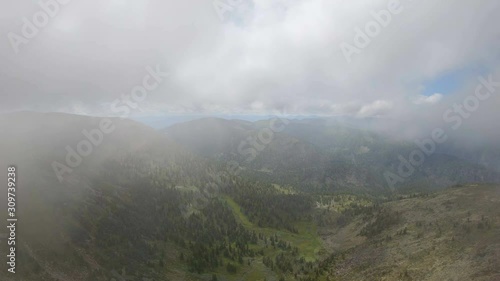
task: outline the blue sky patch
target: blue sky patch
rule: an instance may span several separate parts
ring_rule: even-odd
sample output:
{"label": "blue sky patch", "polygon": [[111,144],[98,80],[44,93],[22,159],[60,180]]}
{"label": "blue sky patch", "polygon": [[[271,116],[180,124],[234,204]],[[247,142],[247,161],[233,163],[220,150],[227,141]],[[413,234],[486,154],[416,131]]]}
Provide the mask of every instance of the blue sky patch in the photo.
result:
{"label": "blue sky patch", "polygon": [[426,81],[423,84],[425,88],[424,89],[422,94],[426,96],[430,96],[436,93],[439,93],[445,95],[453,94],[457,91],[463,86],[464,82],[470,79],[475,79],[481,75],[485,75],[488,71],[483,67],[474,67],[472,68],[468,68],[455,71],[450,71],[432,80]]}

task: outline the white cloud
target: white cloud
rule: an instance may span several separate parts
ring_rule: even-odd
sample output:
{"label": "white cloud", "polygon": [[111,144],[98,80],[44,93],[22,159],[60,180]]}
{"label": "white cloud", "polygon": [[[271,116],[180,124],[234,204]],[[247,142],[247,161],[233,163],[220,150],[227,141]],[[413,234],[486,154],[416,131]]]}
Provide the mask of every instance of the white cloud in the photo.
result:
{"label": "white cloud", "polygon": [[[103,110],[102,104],[109,103],[142,81],[144,66],[160,64],[171,71],[172,75],[158,90],[151,94],[141,107],[154,113],[161,111],[218,113],[223,112],[241,112],[262,113],[275,112],[285,108],[289,114],[312,114],[366,116],[386,116],[401,120],[419,113],[414,104],[443,104],[447,98],[437,95],[422,97],[418,86],[451,70],[461,69],[473,65],[482,65],[485,69],[497,67],[499,59],[500,17],[500,2],[494,0],[457,2],[449,0],[401,1],[403,9],[351,63],[347,63],[339,47],[341,42],[352,42],[356,27],[362,27],[373,18],[371,12],[387,9],[388,0],[365,0],[355,1],[333,0],[255,0],[243,23],[221,23],[210,1],[200,0],[187,1],[153,0],[132,4],[121,1],[106,2],[91,0],[72,4],[55,22],[75,22],[74,27],[65,32],[55,32],[49,27],[15,57],[8,42],[0,42],[0,79],[2,100],[0,111],[22,108],[43,108],[48,111],[62,108],[73,109],[75,99],[81,102],[89,112]],[[10,4],[11,10],[0,11],[0,32],[21,31],[21,18],[35,7],[19,1]],[[476,81],[476,75],[471,75],[464,83]],[[133,15],[139,13],[132,21],[122,15]]]}
{"label": "white cloud", "polygon": [[423,95],[419,95],[413,99],[413,103],[418,104],[416,105],[426,104],[430,104],[430,105],[438,103],[442,100],[443,96],[443,95],[439,93],[435,93],[435,94],[428,96]]}
{"label": "white cloud", "polygon": [[393,107],[393,103],[388,101],[381,100],[377,100],[372,103],[364,105],[360,109],[357,114],[358,117],[373,117],[382,116],[386,114]]}

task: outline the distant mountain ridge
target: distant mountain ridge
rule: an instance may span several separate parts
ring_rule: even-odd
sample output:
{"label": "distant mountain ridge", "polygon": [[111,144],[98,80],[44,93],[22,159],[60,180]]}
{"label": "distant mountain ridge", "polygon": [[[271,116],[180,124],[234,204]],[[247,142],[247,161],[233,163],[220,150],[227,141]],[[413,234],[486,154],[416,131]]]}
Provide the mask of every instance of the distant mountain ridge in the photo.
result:
{"label": "distant mountain ridge", "polygon": [[[359,128],[351,122],[345,124],[342,120],[317,118],[297,120],[287,120],[282,131],[272,133],[269,142],[269,128],[274,119],[253,122],[215,118],[205,118],[175,125],[162,130],[176,142],[197,154],[214,159],[226,161],[233,160],[238,162],[248,174],[252,174],[257,177],[263,177],[280,184],[290,184],[302,189],[325,190],[353,189],[364,190],[384,190],[389,188],[385,173],[389,171],[396,174],[400,163],[399,156],[407,157],[417,147],[414,143],[396,140],[373,131]],[[430,184],[435,188],[443,187],[460,182],[500,182],[500,174],[496,169],[487,167],[466,158],[461,158],[442,148],[438,148],[432,155],[428,156],[424,164],[396,187],[410,188]],[[248,151],[253,152],[248,162]]]}

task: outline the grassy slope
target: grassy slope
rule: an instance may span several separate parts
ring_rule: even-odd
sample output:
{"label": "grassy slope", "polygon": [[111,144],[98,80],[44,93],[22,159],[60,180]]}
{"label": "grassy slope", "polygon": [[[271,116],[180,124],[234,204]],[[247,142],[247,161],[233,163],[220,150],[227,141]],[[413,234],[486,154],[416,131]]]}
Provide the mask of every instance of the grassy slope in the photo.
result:
{"label": "grassy slope", "polygon": [[270,228],[263,228],[253,225],[248,219],[240,210],[240,206],[229,197],[224,197],[224,199],[229,205],[240,222],[247,228],[266,235],[272,235],[277,234],[277,236],[286,241],[299,248],[300,255],[309,261],[313,261],[317,259],[323,247],[321,240],[318,235],[316,225],[312,222],[300,222],[296,225],[300,234],[295,234],[285,230],[278,230]]}
{"label": "grassy slope", "polygon": [[[500,187],[491,185],[470,185],[463,187],[450,189],[425,197],[407,199],[386,203],[385,206],[402,214],[402,219],[399,223],[384,230],[381,234],[366,240],[360,238],[346,253],[346,258],[331,267],[331,277],[335,276],[339,280],[500,280],[500,198]],[[359,218],[339,231],[325,238],[329,241],[342,240],[345,236],[356,237],[363,225]],[[345,250],[342,245],[338,245],[338,250]],[[398,234],[406,229],[406,234]]]}
{"label": "grassy slope", "polygon": [[[226,196],[222,198],[232,210],[239,221],[246,228],[265,235],[270,236],[275,234],[282,239],[299,248],[300,255],[306,259],[312,261],[317,259],[323,249],[322,241],[318,235],[316,227],[313,222],[301,222],[297,224],[299,234],[291,233],[287,231],[268,228],[262,228],[255,225],[241,212],[240,207],[234,200]],[[264,265],[260,256],[250,260],[250,266],[247,265],[248,259],[245,260],[245,264],[239,268],[239,272],[235,275],[227,274],[222,267],[217,273],[219,280],[246,280],[251,281],[268,279],[266,280],[277,280],[276,273],[273,272]],[[266,256],[274,256],[280,252],[270,247],[265,252]]]}
{"label": "grassy slope", "polygon": [[[313,222],[299,222],[296,226],[300,234],[296,234],[283,230],[278,230],[271,228],[263,228],[255,225],[242,213],[239,205],[231,197],[225,196],[220,199],[228,204],[237,219],[244,227],[257,233],[261,233],[267,236],[275,235],[299,248],[300,255],[310,262],[318,259],[324,251],[323,244],[317,232],[317,228]],[[243,265],[236,264],[238,268],[238,274],[227,274],[225,267],[221,267],[213,273],[217,274],[218,280],[225,281],[239,281],[274,280],[278,280],[277,274],[265,266],[262,261],[262,257],[257,257],[253,258],[245,258]],[[172,256],[167,258],[167,262],[170,266],[165,275],[167,277],[173,280],[210,280],[212,273],[209,273],[200,275],[189,273],[186,266],[177,260],[177,255],[173,254]],[[270,246],[265,251],[266,256],[275,256],[281,251]],[[255,249],[260,249],[265,245],[257,245]]]}

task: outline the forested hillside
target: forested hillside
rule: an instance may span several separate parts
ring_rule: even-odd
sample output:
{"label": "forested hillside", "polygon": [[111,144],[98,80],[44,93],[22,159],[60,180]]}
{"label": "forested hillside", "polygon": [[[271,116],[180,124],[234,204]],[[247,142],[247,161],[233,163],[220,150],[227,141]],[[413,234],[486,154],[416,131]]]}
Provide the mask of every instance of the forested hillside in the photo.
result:
{"label": "forested hillside", "polygon": [[[369,150],[389,144],[369,133],[338,128],[329,133],[339,138],[333,146],[314,141],[310,133],[277,132],[275,139],[255,159],[232,171],[224,160],[232,148],[216,145],[220,135],[212,135],[207,147],[193,148],[190,140],[178,141],[173,133],[164,134],[135,122],[123,119],[109,119],[115,130],[105,134],[88,155],[81,155],[80,165],[70,165],[67,154],[72,148],[78,153],[79,143],[88,138],[87,132],[96,132],[104,119],[70,115],[29,113],[25,115],[6,115],[1,117],[2,127],[16,117],[19,125],[1,145],[16,147],[2,157],[2,165],[15,165],[18,171],[18,205],[19,221],[18,270],[16,275],[0,275],[3,280],[80,280],[84,281],[117,280],[370,280],[387,276],[409,280],[436,280],[457,269],[451,264],[459,260],[466,275],[486,279],[499,274],[494,267],[499,223],[494,205],[499,200],[498,186],[470,186],[447,189],[436,194],[423,192],[425,185],[417,194],[404,190],[392,192],[369,189],[376,180],[361,174],[370,165],[331,160],[346,154],[347,147],[367,146]],[[231,143],[237,143],[237,138],[251,136],[261,125],[211,119],[202,121],[201,130],[214,123],[228,136],[237,133]],[[462,162],[455,159],[437,158],[436,167],[449,167],[442,177],[448,177],[460,172]],[[351,173],[358,175],[354,180],[361,183],[350,190],[333,188]],[[68,166],[69,170],[55,170],[54,161]],[[438,268],[432,275],[424,274],[426,265]],[[456,245],[461,245],[468,256],[460,257]],[[439,254],[442,265],[428,258]],[[331,178],[331,186],[322,181],[320,175]],[[377,156],[364,151],[366,161]],[[309,125],[307,130],[320,130]],[[431,173],[439,176],[438,168]],[[477,176],[472,168],[470,176]],[[3,255],[0,262],[7,263]]]}
{"label": "forested hillside", "polygon": [[[331,119],[284,119],[276,118],[252,123],[243,121],[208,118],[175,125],[164,130],[165,134],[189,150],[214,160],[226,161],[236,161],[243,169],[243,174],[254,179],[282,185],[291,185],[305,192],[340,191],[353,190],[378,193],[388,191],[391,187],[386,176],[387,171],[397,176],[402,162],[401,157],[409,161],[409,155],[420,148],[412,142],[400,140],[366,129],[362,125],[355,126],[348,122]],[[409,177],[405,177],[395,183],[394,187],[404,189],[423,188],[434,190],[458,183],[475,182],[500,182],[500,174],[494,165],[484,165],[477,161],[472,161],[468,158],[460,158],[464,152],[453,149],[446,149],[447,145],[436,147],[436,151],[425,158],[425,165],[416,166],[414,171]]]}

